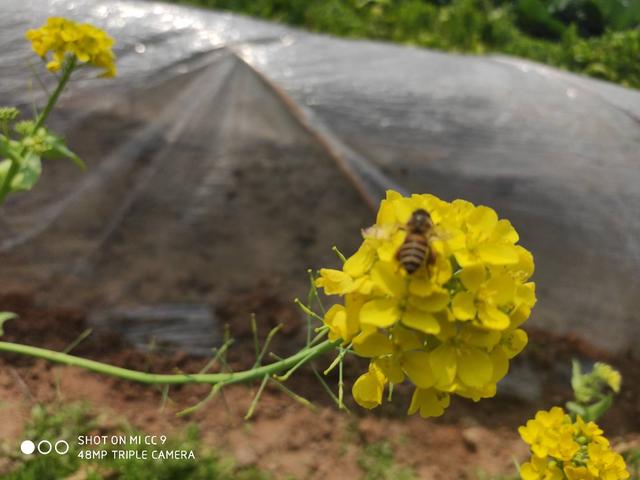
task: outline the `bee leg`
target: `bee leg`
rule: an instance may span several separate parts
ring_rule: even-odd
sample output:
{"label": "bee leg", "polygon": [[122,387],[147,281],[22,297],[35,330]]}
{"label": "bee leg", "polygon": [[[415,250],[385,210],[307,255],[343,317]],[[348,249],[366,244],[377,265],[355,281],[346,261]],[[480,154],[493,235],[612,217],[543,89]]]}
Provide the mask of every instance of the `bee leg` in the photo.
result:
{"label": "bee leg", "polygon": [[427,265],[431,266],[435,264],[436,259],[436,255],[434,250],[431,248],[427,249],[429,250],[427,258]]}

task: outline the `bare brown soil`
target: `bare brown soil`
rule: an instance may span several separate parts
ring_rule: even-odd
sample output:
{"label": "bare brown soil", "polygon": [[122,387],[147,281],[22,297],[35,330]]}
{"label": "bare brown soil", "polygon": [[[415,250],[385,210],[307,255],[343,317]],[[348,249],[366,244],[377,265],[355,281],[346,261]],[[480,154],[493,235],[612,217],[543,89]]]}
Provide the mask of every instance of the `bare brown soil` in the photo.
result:
{"label": "bare brown soil", "polygon": [[[532,401],[504,395],[478,403],[455,401],[443,418],[429,421],[404,415],[410,392],[400,390],[392,403],[372,413],[352,406],[353,416],[339,412],[310,373],[301,371],[289,384],[293,390],[314,402],[315,410],[308,409],[276,389],[267,387],[253,419],[248,423],[242,420],[257,386],[233,386],[189,418],[176,417],[175,413],[200,401],[209,392],[206,386],[172,387],[168,404],[162,410],[160,389],[105,377],[68,367],[14,355],[0,355],[0,438],[8,442],[18,442],[32,406],[38,402],[89,400],[96,412],[121,420],[150,433],[171,435],[183,430],[187,423],[195,421],[200,427],[205,445],[219,448],[235,457],[240,466],[256,465],[284,477],[290,474],[302,479],[328,479],[359,478],[358,455],[365,446],[374,442],[387,441],[394,447],[398,464],[414,468],[421,479],[475,479],[480,470],[492,474],[513,473],[513,459],[522,460],[527,456],[527,449],[517,436],[517,428],[538,409],[562,403],[571,395],[565,378],[557,378],[557,365],[567,365],[572,356],[609,361],[621,370],[626,379],[636,379],[637,360],[627,356],[612,358],[585,345],[577,339],[552,337],[533,330],[529,347],[517,361],[533,365],[543,374],[542,395]],[[4,339],[62,350],[86,328],[84,311],[40,307],[30,292],[13,291],[0,296],[0,310],[16,311],[22,318],[6,323]],[[285,353],[295,347],[298,330],[295,311],[261,287],[252,292],[244,292],[228,302],[221,312],[237,340],[229,359],[233,369],[245,368],[253,362],[253,348],[246,310],[260,312],[262,331],[278,322],[285,322],[284,333],[274,345],[275,352]],[[123,367],[165,372],[200,370],[208,360],[179,353],[168,356],[134,351],[114,334],[95,333],[73,350],[77,355],[109,362]],[[619,439],[636,438],[640,428],[639,384],[629,380],[615,406],[602,423],[608,434]],[[364,366],[355,359],[350,359],[346,366],[347,378],[352,379]],[[5,461],[0,470],[11,468],[11,463]]]}

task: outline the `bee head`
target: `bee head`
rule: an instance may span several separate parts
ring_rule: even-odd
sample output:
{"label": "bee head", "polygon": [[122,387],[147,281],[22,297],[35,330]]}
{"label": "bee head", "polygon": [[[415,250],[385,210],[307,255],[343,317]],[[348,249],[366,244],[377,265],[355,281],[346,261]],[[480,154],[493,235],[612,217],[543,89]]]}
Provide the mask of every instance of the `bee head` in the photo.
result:
{"label": "bee head", "polygon": [[424,232],[432,226],[432,221],[430,215],[426,210],[422,209],[416,209],[412,214],[408,223],[408,227],[413,231],[420,232]]}

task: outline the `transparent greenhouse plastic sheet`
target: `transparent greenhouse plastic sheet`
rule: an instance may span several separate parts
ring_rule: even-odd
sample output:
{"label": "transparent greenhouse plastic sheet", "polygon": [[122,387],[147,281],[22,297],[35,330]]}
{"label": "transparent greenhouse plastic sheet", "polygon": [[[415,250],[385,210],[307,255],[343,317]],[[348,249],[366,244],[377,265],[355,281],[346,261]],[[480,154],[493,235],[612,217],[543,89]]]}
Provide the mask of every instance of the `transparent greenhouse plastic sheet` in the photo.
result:
{"label": "transparent greenhouse plastic sheet", "polygon": [[[374,42],[336,39],[234,15],[146,2],[0,0],[0,103],[30,105],[43,99],[36,82],[29,88],[33,57],[23,32],[53,14],[95,23],[116,38],[119,72],[115,82],[75,81],[52,120],[89,166],[85,173],[64,162],[47,162],[42,180],[29,195],[15,195],[0,212],[0,284],[25,285],[38,291],[42,302],[87,307],[100,320],[109,309],[146,312],[146,318],[167,318],[152,307],[187,311],[195,342],[215,315],[204,306],[215,306],[236,293],[268,283],[287,301],[306,292],[306,269],[337,264],[332,244],[349,254],[359,244],[358,229],[373,223],[373,209],[387,188],[435,194],[449,201],[458,197],[490,205],[514,223],[525,245],[535,254],[539,302],[531,325],[554,333],[589,332],[588,342],[615,352],[637,345],[640,321],[640,93],[513,58],[462,56]],[[172,334],[185,329],[171,324]]]}

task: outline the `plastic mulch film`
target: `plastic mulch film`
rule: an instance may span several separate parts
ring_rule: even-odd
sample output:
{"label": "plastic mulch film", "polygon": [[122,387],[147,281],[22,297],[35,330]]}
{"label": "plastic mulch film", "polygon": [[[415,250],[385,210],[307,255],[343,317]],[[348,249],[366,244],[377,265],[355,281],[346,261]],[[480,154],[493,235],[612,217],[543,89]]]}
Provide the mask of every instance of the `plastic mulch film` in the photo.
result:
{"label": "plastic mulch film", "polygon": [[349,255],[359,242],[358,229],[373,223],[372,209],[389,186],[407,192],[430,192],[449,200],[459,197],[490,205],[514,223],[524,244],[535,253],[539,303],[531,323],[555,333],[590,332],[589,342],[618,352],[632,346],[640,331],[635,315],[640,309],[640,93],[513,58],[461,56],[374,42],[336,39],[234,15],[146,2],[0,0],[0,103],[20,102],[25,110],[42,98],[36,83],[29,89],[30,63],[41,68],[23,37],[25,29],[41,24],[50,14],[96,23],[116,38],[119,74],[114,81],[77,80],[52,120],[90,167],[83,173],[66,163],[48,162],[42,181],[27,195],[13,195],[0,213],[0,282],[40,289],[47,302],[79,305],[93,310],[168,303],[217,305],[239,293],[267,285],[287,300],[306,293],[306,269],[338,264],[330,246],[335,245]]}

